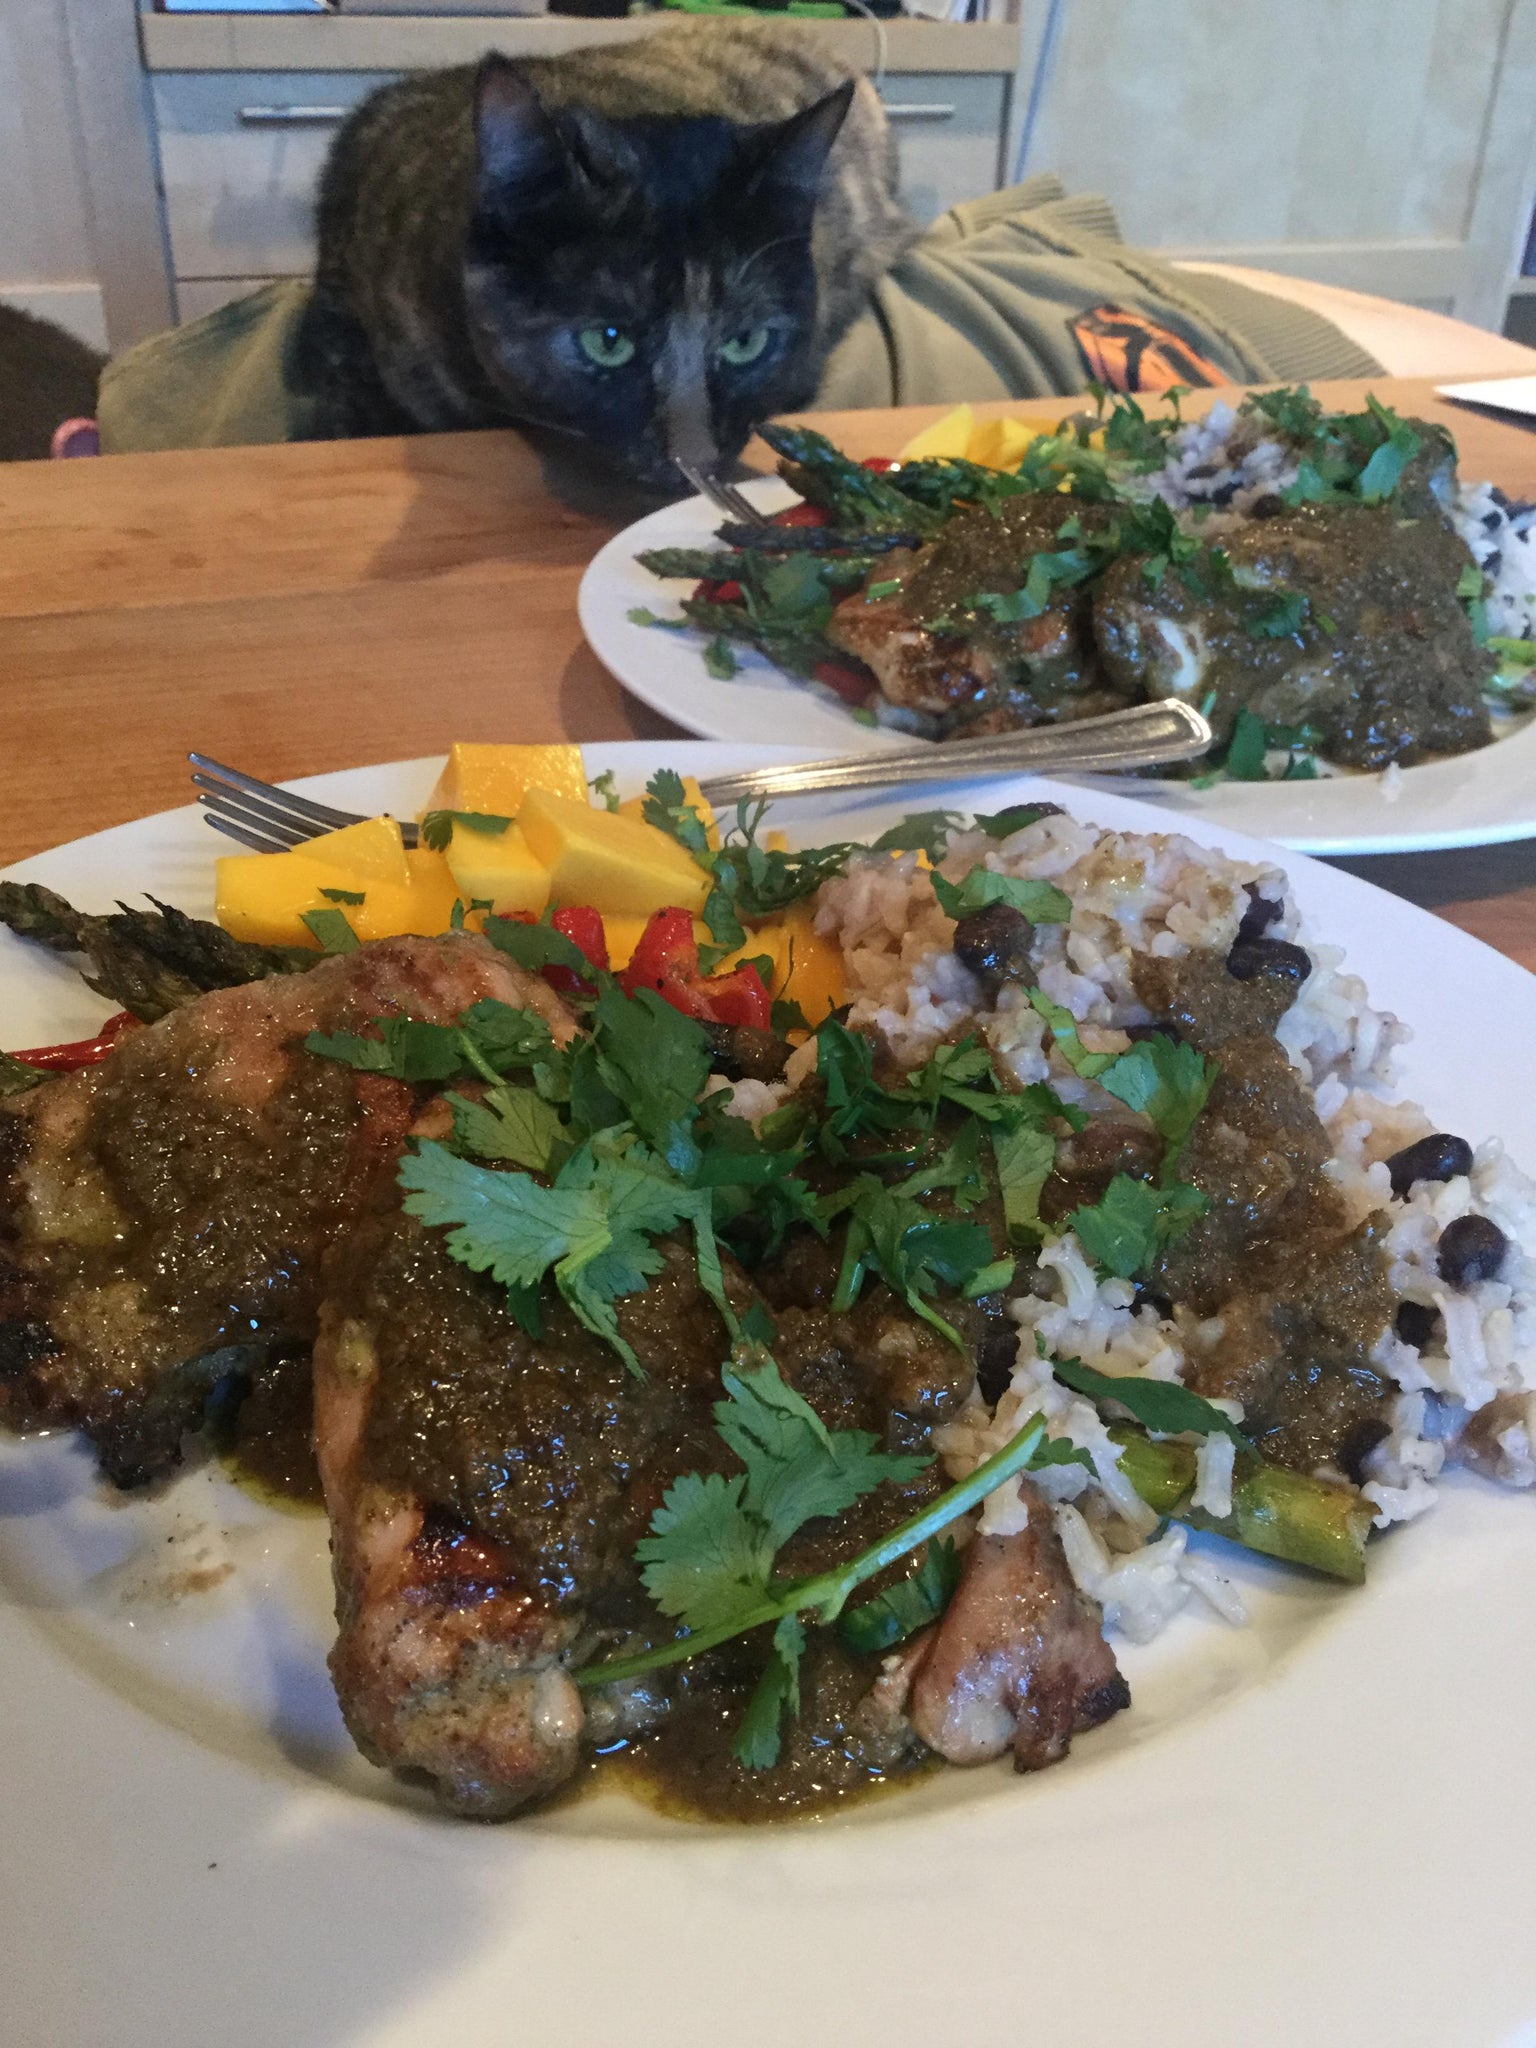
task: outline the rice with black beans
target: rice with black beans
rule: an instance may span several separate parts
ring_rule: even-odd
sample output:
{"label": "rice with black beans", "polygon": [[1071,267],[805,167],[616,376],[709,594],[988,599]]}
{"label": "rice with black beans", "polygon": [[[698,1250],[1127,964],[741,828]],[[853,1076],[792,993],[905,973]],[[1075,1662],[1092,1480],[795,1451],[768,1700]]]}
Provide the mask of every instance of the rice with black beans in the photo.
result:
{"label": "rice with black beans", "polygon": [[[1233,860],[1182,837],[1101,830],[1066,815],[1051,815],[998,842],[978,832],[952,836],[941,870],[955,881],[975,866],[1053,881],[1073,900],[1070,922],[1037,928],[1038,984],[1073,1015],[1088,1050],[1124,1051],[1129,1027],[1151,1021],[1131,982],[1133,955],[1230,949],[1253,890],[1281,907],[1267,934],[1305,946],[1314,968],[1276,1035],[1310,1088],[1335,1150],[1328,1168],[1353,1223],[1379,1211],[1394,1296],[1434,1310],[1438,1321],[1421,1351],[1386,1330],[1375,1359],[1400,1388],[1388,1436],[1367,1459],[1365,1490],[1379,1527],[1423,1513],[1445,1463],[1460,1460],[1512,1486],[1536,1485],[1536,1187],[1490,1139],[1476,1149],[1469,1174],[1393,1194],[1387,1159],[1435,1128],[1419,1107],[1389,1097],[1394,1051],[1409,1034],[1393,1015],[1375,1009],[1338,948],[1314,940],[1279,867]],[[1114,1374],[1179,1380],[1189,1348],[1220,1341],[1220,1329],[1161,1316],[1122,1279],[1098,1277],[1070,1230],[1044,1247],[1032,1290],[1008,1304],[1022,1337],[1009,1385],[994,1407],[976,1395],[936,1440],[951,1477],[965,1477],[1036,1415],[1092,1461],[1045,1467],[1030,1479],[1049,1500],[1076,1581],[1104,1607],[1107,1625],[1145,1642],[1195,1595],[1230,1623],[1243,1620],[1241,1595],[1178,1526],[1151,1541],[1156,1521],[1118,1469],[1118,1453],[1096,1408],[1057,1380],[1040,1348]],[[942,1042],[978,1033],[1002,1077],[1017,1085],[1046,1080],[1063,1099],[1105,1112],[1113,1099],[1044,1046],[1045,1024],[1017,988],[1005,987],[994,1002],[952,952],[955,925],[941,910],[919,855],[861,857],[819,892],[815,926],[842,946],[854,1027],[872,1033],[900,1067],[916,1067]],[[1490,1218],[1509,1240],[1499,1277],[1453,1288],[1440,1276],[1437,1251],[1446,1226],[1471,1213]],[[1198,1494],[1213,1515],[1231,1498],[1231,1443],[1216,1436],[1198,1444]],[[979,1528],[1002,1535],[1028,1521],[1017,1481],[987,1499]],[[786,1078],[794,1085],[814,1066],[814,1044],[797,1054]],[[1218,1404],[1240,1423],[1237,1403]]]}

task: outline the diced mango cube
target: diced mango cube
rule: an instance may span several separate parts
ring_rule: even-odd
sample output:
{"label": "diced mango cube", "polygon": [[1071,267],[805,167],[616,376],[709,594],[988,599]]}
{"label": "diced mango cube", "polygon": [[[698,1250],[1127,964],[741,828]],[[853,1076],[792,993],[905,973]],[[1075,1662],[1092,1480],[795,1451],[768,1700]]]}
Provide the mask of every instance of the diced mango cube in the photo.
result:
{"label": "diced mango cube", "polygon": [[293,852],[225,856],[216,860],[216,916],[221,926],[237,939],[265,945],[297,945],[318,948],[318,942],[302,923],[303,912],[334,907],[349,915],[350,906],[329,902],[320,891],[339,882],[338,876]]}
{"label": "diced mango cube", "polygon": [[1001,418],[979,423],[971,436],[968,453],[969,460],[988,467],[1009,470],[1016,468],[1032,443],[1045,430],[1018,419]]}
{"label": "diced mango cube", "polygon": [[537,787],[581,801],[588,799],[585,769],[580,747],[567,743],[535,744],[455,743],[425,809],[442,808],[516,817],[529,788]]}
{"label": "diced mango cube", "polygon": [[410,883],[400,825],[393,817],[379,816],[317,836],[295,851],[306,860],[357,878],[359,888],[369,881],[388,883],[404,888]]}
{"label": "diced mango cube", "polygon": [[774,995],[797,1003],[812,1028],[821,1023],[830,1012],[849,1000],[842,950],[836,940],[815,932],[811,903],[803,901],[790,906],[778,924],[781,967]]}
{"label": "diced mango cube", "polygon": [[[705,798],[696,778],[685,774],[682,779],[685,800],[704,822],[706,841],[711,848],[718,849],[720,842],[719,826],[714,810]],[[643,822],[645,797],[634,797],[625,800],[619,805],[618,814]]]}
{"label": "diced mango cube", "polygon": [[[393,931],[427,936],[437,935],[451,928],[453,910],[460,893],[448,863],[442,854],[423,848],[407,850],[406,858],[409,874],[409,885]],[[391,935],[382,931],[376,934],[357,922],[354,927],[362,937]],[[372,892],[365,894],[364,912],[373,910]]]}
{"label": "diced mango cube", "polygon": [[[226,857],[216,861],[216,910],[219,921],[233,936],[263,944],[318,947],[319,942],[303,922],[305,913],[318,910],[338,910],[361,940],[371,940],[407,934],[432,936],[449,929],[457,891],[445,860],[428,849],[405,853],[406,882],[373,882],[312,862],[304,851]],[[364,899],[358,903],[337,900],[337,891]]]}
{"label": "diced mango cube", "polygon": [[690,856],[667,835],[641,821],[537,788],[529,789],[518,819],[532,854],[550,870],[549,900],[557,906],[592,905],[604,914],[645,916],[660,908],[679,906],[700,914],[708,891],[708,879]]}
{"label": "diced mango cube", "polygon": [[467,902],[489,899],[496,913],[542,912],[549,898],[550,878],[548,867],[534,856],[520,827],[514,824],[494,835],[455,825],[445,858],[459,895]]}
{"label": "diced mango cube", "polygon": [[749,931],[745,944],[721,962],[714,972],[727,974],[746,961],[768,956],[773,965],[767,981],[772,996],[797,1002],[810,1025],[815,1026],[848,999],[842,953],[836,941],[814,931],[812,908],[808,902],[799,902],[772,921]]}
{"label": "diced mango cube", "polygon": [[940,459],[965,459],[975,423],[974,412],[971,404],[963,403],[942,416],[909,440],[899,452],[899,460]]}

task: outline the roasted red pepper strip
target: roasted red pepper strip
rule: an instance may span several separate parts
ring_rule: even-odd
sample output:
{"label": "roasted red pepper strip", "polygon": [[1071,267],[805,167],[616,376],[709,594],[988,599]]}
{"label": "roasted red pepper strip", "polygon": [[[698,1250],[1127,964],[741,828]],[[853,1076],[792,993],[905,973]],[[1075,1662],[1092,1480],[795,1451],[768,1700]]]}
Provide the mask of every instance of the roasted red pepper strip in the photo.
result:
{"label": "roasted red pepper strip", "polygon": [[743,594],[741,584],[733,579],[716,582],[702,581],[695,587],[694,600],[715,603],[735,603],[740,601]]}
{"label": "roasted red pepper strip", "polygon": [[814,677],[851,705],[862,706],[868,703],[874,695],[876,686],[873,674],[864,668],[828,659],[816,662],[813,667]]}
{"label": "roasted red pepper strip", "polygon": [[878,457],[870,457],[862,460],[861,466],[875,473],[883,473],[899,467],[897,459]]}
{"label": "roasted red pepper strip", "polygon": [[[597,971],[606,972],[610,966],[605,927],[601,914],[592,906],[573,906],[553,911],[551,925],[578,948]],[[562,993],[591,994],[592,986],[570,969],[552,965],[544,968],[544,977],[550,986]]]}
{"label": "roasted red pepper strip", "polygon": [[96,1064],[105,1059],[126,1032],[139,1028],[140,1020],[127,1011],[120,1011],[108,1019],[93,1038],[12,1052],[9,1057],[25,1065],[48,1071],[72,1071]]}
{"label": "roasted red pepper strip", "polygon": [[772,1001],[755,967],[745,966],[728,975],[709,977],[701,975],[691,913],[681,908],[669,908],[653,913],[629,962],[618,979],[626,994],[633,995],[639,988],[650,987],[675,1009],[700,1021],[769,1029]]}
{"label": "roasted red pepper strip", "polygon": [[772,515],[769,523],[783,527],[800,527],[821,526],[829,523],[829,515],[824,509],[806,502],[799,502]]}

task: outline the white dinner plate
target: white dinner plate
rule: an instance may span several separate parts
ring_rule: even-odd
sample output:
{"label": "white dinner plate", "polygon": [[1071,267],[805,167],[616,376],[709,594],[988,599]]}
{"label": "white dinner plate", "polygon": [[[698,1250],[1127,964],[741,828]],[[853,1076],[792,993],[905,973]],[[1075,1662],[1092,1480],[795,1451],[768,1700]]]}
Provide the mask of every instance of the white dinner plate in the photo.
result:
{"label": "white dinner plate", "polygon": [[[1352,1593],[1225,1551],[1254,1617],[1245,1631],[1186,1613],[1148,1650],[1117,1645],[1135,1704],[1041,1775],[951,1771],[832,1819],[748,1830],[663,1820],[612,1790],[497,1828],[444,1819],[356,1757],[342,1731],[324,1665],[330,1630],[324,1522],[261,1508],[204,1468],[149,1499],[108,1501],[73,1443],[53,1437],[0,1447],[0,2039],[19,2048],[663,2048],[938,2048],[990,2039],[1119,2048],[1326,2048],[1367,2035],[1402,2048],[1507,2048],[1536,2041],[1536,1501],[1453,1475],[1435,1512],[1373,1546],[1369,1586]],[[1289,865],[1317,931],[1345,944],[1378,1001],[1413,1021],[1403,1080],[1449,1130],[1504,1134],[1516,1156],[1536,1162],[1536,981],[1471,938],[1350,877],[1299,858]],[[206,914],[217,842],[189,808],[96,835],[12,869],[95,909],[142,890]],[[63,962],[0,933],[0,1039],[13,1046],[81,1033],[103,1010]],[[628,744],[584,750],[631,792],[664,762],[702,774],[776,757],[738,747]],[[316,778],[303,787],[360,810],[416,808],[440,764],[422,761]],[[891,821],[898,805],[782,806],[797,838],[864,836]],[[1080,816],[1138,830],[1164,820],[1116,794],[1054,788]],[[1195,818],[1190,836],[1253,859],[1265,850]],[[1053,787],[1024,781],[985,791],[989,809]]]}
{"label": "white dinner plate", "polygon": [[[643,549],[711,545],[721,515],[701,497],[676,502],[636,522],[606,544],[590,563],[580,586],[578,608],[586,640],[629,692],[694,734],[743,743],[794,744],[800,759],[913,744],[910,736],[862,723],[832,696],[783,673],[754,649],[734,646],[739,672],[727,681],[709,675],[702,658],[707,636],[634,623],[633,609],[673,618],[692,585],[657,580],[635,559]],[[1536,836],[1536,716],[1504,721],[1505,736],[1483,749],[1404,770],[1398,778],[1348,773],[1294,782],[1224,782],[1202,791],[1185,782],[1151,777],[1073,778],[1083,787],[1133,788],[1138,800],[1309,853],[1363,855],[1493,843]],[[777,477],[745,487],[765,511],[793,502],[795,493]]]}

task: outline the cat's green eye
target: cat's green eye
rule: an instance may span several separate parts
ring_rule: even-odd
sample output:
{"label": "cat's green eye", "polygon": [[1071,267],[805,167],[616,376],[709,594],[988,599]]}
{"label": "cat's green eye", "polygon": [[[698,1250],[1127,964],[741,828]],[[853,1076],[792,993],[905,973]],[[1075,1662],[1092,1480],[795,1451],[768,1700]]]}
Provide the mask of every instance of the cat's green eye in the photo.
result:
{"label": "cat's green eye", "polygon": [[608,325],[587,327],[581,330],[577,337],[579,347],[589,360],[597,366],[607,369],[619,368],[629,363],[636,354],[636,345],[632,338],[619,328]]}
{"label": "cat's green eye", "polygon": [[765,324],[739,332],[727,339],[720,347],[719,354],[725,363],[734,367],[744,367],[758,360],[768,347],[772,331]]}

